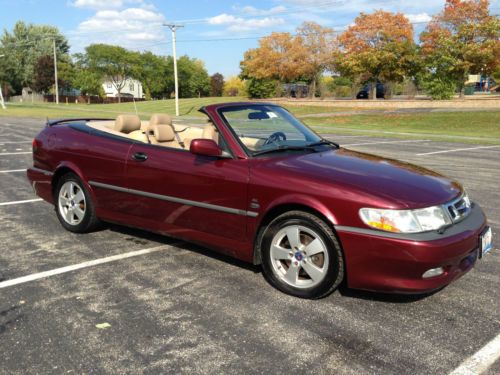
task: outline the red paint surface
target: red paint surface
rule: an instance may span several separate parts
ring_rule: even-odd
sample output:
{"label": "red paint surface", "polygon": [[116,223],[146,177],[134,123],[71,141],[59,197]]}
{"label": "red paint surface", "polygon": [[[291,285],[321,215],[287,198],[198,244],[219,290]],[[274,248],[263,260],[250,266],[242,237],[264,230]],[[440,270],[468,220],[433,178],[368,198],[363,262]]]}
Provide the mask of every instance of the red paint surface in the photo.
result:
{"label": "red paint surface", "polygon": [[[235,157],[230,159],[196,155],[184,150],[172,149],[98,136],[75,130],[64,124],[45,128],[37,137],[37,151],[34,155],[34,167],[57,173],[60,168],[71,170],[85,182],[95,200],[98,216],[104,220],[142,228],[202,244],[246,261],[253,261],[254,241],[262,221],[268,213],[290,205],[303,207],[320,213],[332,226],[341,225],[368,229],[359,217],[358,210],[363,207],[400,208],[421,208],[449,202],[463,192],[459,184],[427,169],[389,159],[342,149],[315,153],[273,155],[252,158],[247,155],[217,112],[222,105],[213,105],[205,108]],[[338,232],[344,253],[348,285],[364,289],[405,292],[417,292],[435,289],[445,285],[467,272],[473,265],[465,267],[460,263],[477,245],[478,236],[485,223],[477,231],[436,241],[421,242],[394,240],[377,236]],[[97,182],[241,210],[257,212],[257,217],[244,216],[89,186],[88,181]],[[51,177],[30,169],[27,175],[39,196],[52,203]],[[424,280],[420,277],[425,270],[443,265],[447,271],[444,276]],[[145,161],[135,161],[131,156],[138,152],[146,153],[149,158]],[[258,202],[259,208],[252,207],[251,202]]]}

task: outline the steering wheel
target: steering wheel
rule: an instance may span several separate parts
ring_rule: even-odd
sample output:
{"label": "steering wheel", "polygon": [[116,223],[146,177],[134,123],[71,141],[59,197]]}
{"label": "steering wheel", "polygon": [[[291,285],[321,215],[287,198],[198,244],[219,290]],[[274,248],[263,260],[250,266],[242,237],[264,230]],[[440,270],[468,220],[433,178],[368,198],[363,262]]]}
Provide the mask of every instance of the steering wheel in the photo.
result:
{"label": "steering wheel", "polygon": [[285,141],[287,139],[285,133],[279,131],[270,135],[263,144],[264,146],[269,144],[281,141]]}

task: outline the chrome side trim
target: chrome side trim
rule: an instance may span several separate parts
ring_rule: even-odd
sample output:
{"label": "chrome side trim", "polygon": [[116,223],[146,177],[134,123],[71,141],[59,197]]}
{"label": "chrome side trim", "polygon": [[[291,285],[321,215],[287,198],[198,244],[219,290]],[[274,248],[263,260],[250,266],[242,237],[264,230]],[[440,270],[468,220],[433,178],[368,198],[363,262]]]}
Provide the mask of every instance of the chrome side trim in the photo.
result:
{"label": "chrome side trim", "polygon": [[146,192],[138,190],[120,187],[118,186],[101,183],[93,181],[89,181],[89,185],[96,187],[142,196],[165,201],[187,205],[197,207],[228,213],[244,216],[253,217],[253,218],[258,216],[258,212],[247,211],[216,205],[195,201],[180,198],[169,196]]}
{"label": "chrome side trim", "polygon": [[28,168],[30,169],[37,172],[41,173],[47,176],[53,176],[54,174],[54,173],[49,171],[34,167],[30,167],[32,168]]}

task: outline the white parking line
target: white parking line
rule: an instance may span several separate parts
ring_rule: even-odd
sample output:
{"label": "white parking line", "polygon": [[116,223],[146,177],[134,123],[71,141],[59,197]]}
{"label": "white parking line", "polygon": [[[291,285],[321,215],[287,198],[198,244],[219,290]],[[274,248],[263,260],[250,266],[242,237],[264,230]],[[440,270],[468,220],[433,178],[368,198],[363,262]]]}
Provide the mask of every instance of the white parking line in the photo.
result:
{"label": "white parking line", "polygon": [[478,375],[484,373],[500,356],[500,334],[499,334],[476,353],[467,359],[458,367],[448,375]]}
{"label": "white parking line", "polygon": [[29,200],[25,200],[8,202],[4,202],[0,203],[0,206],[6,206],[22,204],[37,202],[42,201],[42,199],[31,199]]}
{"label": "white parking line", "polygon": [[33,274],[9,280],[0,282],[0,289],[33,281],[65,273],[74,271],[85,268],[129,258],[166,250],[171,248],[171,245],[163,245],[157,247],[139,250],[117,255],[106,257],[85,262],[38,273]]}
{"label": "white parking line", "polygon": [[18,169],[14,170],[0,170],[0,173],[13,173],[24,172],[28,169]]}
{"label": "white parking line", "polygon": [[343,147],[348,146],[356,146],[369,145],[386,144],[390,144],[411,143],[426,142],[429,140],[408,140],[404,141],[392,141],[372,142],[362,143],[352,144],[348,144],[342,145]]}
{"label": "white parking line", "polygon": [[30,151],[28,152],[14,152],[0,153],[0,156],[14,155],[27,154],[31,154],[32,152]]}
{"label": "white parking line", "polygon": [[415,154],[418,156],[432,155],[436,154],[447,153],[464,151],[481,149],[500,148],[500,145],[495,145],[497,146],[484,146],[468,148],[464,148],[447,150],[437,151],[425,153]]}
{"label": "white parking line", "polygon": [[2,146],[8,144],[17,144],[32,143],[32,141],[7,141],[3,142],[5,141],[0,141],[0,146]]}

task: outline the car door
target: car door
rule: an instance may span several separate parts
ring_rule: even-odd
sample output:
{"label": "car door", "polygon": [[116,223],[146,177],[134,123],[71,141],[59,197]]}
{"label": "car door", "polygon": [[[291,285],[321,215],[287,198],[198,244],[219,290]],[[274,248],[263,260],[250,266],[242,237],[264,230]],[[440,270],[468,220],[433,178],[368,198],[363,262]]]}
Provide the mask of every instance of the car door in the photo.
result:
{"label": "car door", "polygon": [[130,150],[126,166],[127,184],[131,192],[135,197],[134,203],[129,205],[127,212],[147,224],[148,228],[165,231],[182,238],[193,238],[193,232],[203,232],[209,236],[217,236],[235,240],[246,238],[247,198],[247,187],[249,175],[247,160],[229,158],[225,159],[195,155],[186,150],[177,149],[145,144],[134,144]]}

